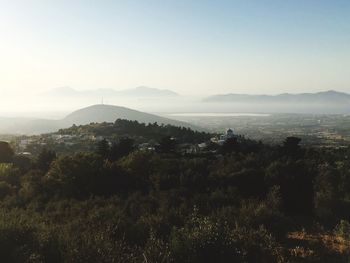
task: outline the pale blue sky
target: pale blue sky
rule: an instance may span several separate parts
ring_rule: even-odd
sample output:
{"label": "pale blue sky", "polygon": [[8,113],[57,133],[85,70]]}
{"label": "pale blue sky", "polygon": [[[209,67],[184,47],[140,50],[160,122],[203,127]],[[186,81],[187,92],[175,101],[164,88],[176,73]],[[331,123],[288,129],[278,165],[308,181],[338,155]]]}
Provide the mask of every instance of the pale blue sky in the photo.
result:
{"label": "pale blue sky", "polygon": [[70,86],[77,89],[104,88],[124,89],[144,85],[157,88],[168,88],[183,94],[246,93],[256,93],[309,92],[332,89],[350,92],[350,0],[262,0],[258,1],[246,0],[217,1],[195,0],[121,1],[35,0],[0,0],[0,88],[3,92],[18,91],[31,93],[61,86]]}

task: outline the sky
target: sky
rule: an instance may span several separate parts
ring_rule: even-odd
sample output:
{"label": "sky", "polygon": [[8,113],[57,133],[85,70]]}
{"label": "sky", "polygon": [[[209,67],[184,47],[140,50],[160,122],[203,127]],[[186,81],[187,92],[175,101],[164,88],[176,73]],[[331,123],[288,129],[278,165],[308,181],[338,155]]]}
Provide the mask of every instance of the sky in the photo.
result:
{"label": "sky", "polygon": [[79,90],[101,88],[127,89],[143,85],[155,88],[169,89],[184,95],[205,95],[221,93],[274,94],[286,92],[296,93],[321,91],[332,89],[350,93],[350,0],[214,0],[134,0],[130,1],[84,0],[0,0],[0,88],[2,100],[9,94],[15,94],[22,101],[28,96],[62,86],[68,86]]}

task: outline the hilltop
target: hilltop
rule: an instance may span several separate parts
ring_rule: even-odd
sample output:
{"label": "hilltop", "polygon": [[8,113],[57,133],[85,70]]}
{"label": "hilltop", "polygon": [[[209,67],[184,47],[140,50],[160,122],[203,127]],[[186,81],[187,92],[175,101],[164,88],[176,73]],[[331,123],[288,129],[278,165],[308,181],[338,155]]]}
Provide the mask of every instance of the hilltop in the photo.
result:
{"label": "hilltop", "polygon": [[171,125],[195,129],[197,130],[198,128],[188,123],[167,118],[123,107],[111,105],[105,105],[102,104],[98,105],[93,105],[73,112],[62,119],[58,120],[39,119],[19,118],[4,118],[0,127],[0,133],[27,134],[36,134],[54,132],[60,129],[69,127],[74,124],[81,125],[92,123],[113,122],[117,119],[123,119],[137,121],[141,123],[155,123],[167,125]]}
{"label": "hilltop", "polygon": [[91,106],[75,111],[64,118],[62,121],[65,125],[69,125],[76,124],[76,125],[87,124],[93,122],[113,122],[117,119],[121,119],[134,120],[143,123],[152,123],[156,122],[160,124],[169,124],[179,126],[190,126],[187,123],[170,119],[147,113],[120,106],[108,105],[100,104]]}

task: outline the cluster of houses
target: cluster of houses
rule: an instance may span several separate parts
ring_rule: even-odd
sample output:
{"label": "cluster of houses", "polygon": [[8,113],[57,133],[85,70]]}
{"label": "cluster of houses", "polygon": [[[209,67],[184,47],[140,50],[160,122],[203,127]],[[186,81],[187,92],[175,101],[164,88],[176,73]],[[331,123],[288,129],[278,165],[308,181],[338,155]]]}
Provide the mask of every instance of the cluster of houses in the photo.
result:
{"label": "cluster of houses", "polygon": [[49,147],[53,145],[61,145],[65,147],[71,147],[81,142],[96,142],[104,139],[102,136],[96,136],[89,134],[76,135],[62,134],[44,134],[46,135],[34,136],[27,136],[19,138],[18,139],[15,144],[17,153],[23,155],[29,155],[32,153],[28,150],[34,147]]}

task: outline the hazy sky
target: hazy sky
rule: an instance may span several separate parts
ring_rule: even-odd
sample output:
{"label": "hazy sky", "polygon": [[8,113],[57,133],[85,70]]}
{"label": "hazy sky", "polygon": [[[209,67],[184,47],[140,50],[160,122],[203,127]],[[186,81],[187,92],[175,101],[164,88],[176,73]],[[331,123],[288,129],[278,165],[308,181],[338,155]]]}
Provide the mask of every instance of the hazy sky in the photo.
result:
{"label": "hazy sky", "polygon": [[61,86],[69,86],[77,89],[106,88],[124,89],[144,85],[156,88],[167,88],[183,94],[208,94],[233,92],[252,93],[308,92],[332,89],[350,92],[350,0],[344,0],[240,0],[210,0],[161,0],[157,1],[139,0],[108,1],[48,0],[0,0],[0,89],[2,94],[22,92],[21,96]]}

